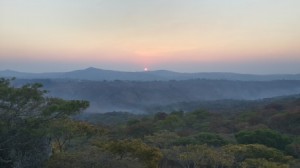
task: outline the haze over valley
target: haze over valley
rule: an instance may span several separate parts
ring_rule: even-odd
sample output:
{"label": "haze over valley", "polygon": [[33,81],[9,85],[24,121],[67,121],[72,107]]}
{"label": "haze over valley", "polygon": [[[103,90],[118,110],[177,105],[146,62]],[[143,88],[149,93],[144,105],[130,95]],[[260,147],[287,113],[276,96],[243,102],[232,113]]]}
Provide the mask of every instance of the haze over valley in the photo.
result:
{"label": "haze over valley", "polygon": [[[188,109],[188,107],[180,106],[176,106],[176,104],[195,102],[211,101],[218,100],[258,100],[280,96],[284,96],[296,94],[300,94],[300,75],[295,74],[293,75],[285,74],[287,75],[255,75],[228,73],[182,73],[167,71],[127,72],[97,69],[95,68],[89,68],[82,70],[78,70],[70,72],[52,73],[26,73],[11,71],[2,71],[0,74],[5,77],[11,77],[16,76],[17,80],[13,82],[17,87],[27,83],[39,83],[43,84],[45,89],[49,91],[49,95],[71,100],[73,99],[88,100],[91,104],[87,111],[95,113],[101,113],[115,111],[123,111],[135,113],[155,112],[157,108],[167,107],[172,104],[175,108],[168,108],[168,111]],[[194,108],[201,108],[201,106],[197,107]]]}
{"label": "haze over valley", "polygon": [[0,0],[0,168],[300,168],[300,0]]}

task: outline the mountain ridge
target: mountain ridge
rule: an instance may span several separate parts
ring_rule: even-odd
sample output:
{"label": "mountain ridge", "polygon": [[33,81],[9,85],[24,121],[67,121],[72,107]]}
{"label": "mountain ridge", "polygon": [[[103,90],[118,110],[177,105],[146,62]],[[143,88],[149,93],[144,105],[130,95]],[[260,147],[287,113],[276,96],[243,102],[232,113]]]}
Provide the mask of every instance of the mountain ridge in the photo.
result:
{"label": "mountain ridge", "polygon": [[166,70],[144,71],[128,72],[130,71],[122,71],[108,70],[91,67],[88,68],[64,72],[52,72],[34,73],[22,72],[11,70],[6,70],[0,71],[0,77],[7,77],[5,78],[14,77],[24,79],[70,79],[99,81],[108,80],[110,81],[115,80],[143,81],[153,81],[157,80],[159,81],[178,80],[201,79],[211,79],[230,80],[253,81],[259,81],[282,80],[300,80],[300,74],[246,74],[227,72],[198,72],[192,73],[182,72],[178,72]]}

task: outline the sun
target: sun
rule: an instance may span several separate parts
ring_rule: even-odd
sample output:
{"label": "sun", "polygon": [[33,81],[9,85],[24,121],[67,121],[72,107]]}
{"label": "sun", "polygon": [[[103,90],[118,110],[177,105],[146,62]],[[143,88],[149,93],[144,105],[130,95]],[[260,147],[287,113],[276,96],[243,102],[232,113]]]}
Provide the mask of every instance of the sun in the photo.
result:
{"label": "sun", "polygon": [[146,68],[145,66],[144,71],[147,72],[148,70],[147,66]]}

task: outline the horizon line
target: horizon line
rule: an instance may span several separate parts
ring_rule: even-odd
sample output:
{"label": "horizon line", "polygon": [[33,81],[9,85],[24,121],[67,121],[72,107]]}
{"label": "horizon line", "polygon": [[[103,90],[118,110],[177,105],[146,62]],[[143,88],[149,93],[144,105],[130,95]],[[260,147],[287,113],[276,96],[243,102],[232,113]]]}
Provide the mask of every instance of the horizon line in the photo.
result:
{"label": "horizon line", "polygon": [[0,68],[0,72],[11,71],[9,72],[22,73],[36,74],[55,73],[67,73],[77,71],[82,71],[92,69],[106,71],[122,72],[135,73],[147,73],[160,71],[164,71],[176,73],[188,74],[207,73],[219,73],[230,74],[249,75],[257,75],[261,76],[276,75],[300,75],[300,71],[299,73],[241,73],[237,72],[221,71],[204,71],[188,72],[184,72],[171,70],[163,69],[148,69],[147,71],[143,70],[137,71],[116,70],[112,69],[104,69],[96,67],[91,66],[86,68],[77,69],[62,71],[53,71],[35,72],[25,71],[10,69],[5,69],[1,70]]}

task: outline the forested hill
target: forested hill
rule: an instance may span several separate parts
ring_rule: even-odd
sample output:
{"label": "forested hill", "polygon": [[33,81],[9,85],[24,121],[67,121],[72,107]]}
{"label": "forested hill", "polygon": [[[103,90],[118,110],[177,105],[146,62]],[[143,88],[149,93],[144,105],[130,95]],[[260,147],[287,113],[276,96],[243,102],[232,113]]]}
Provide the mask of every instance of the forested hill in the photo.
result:
{"label": "forested hill", "polygon": [[201,79],[235,80],[250,81],[260,81],[283,80],[300,80],[300,74],[283,74],[263,75],[243,74],[233,73],[213,72],[191,73],[182,73],[164,70],[151,71],[143,72],[128,72],[108,70],[99,69],[90,67],[86,69],[67,72],[45,73],[27,73],[14,71],[10,70],[0,71],[0,77],[14,77],[26,79],[66,79],[89,80],[98,81],[109,80],[107,81],[116,80],[144,81],[153,81],[157,80],[159,81],[178,80]]}
{"label": "forested hill", "polygon": [[[47,97],[39,84],[27,85],[21,85],[22,81],[18,80],[13,84],[21,87],[15,87],[10,84],[10,80],[0,79],[0,119],[1,123],[0,140],[1,147],[0,154],[0,167],[7,168],[15,167],[24,168],[30,167],[53,168],[85,168],[96,167],[109,168],[113,167],[124,168],[152,168],[156,167],[165,168],[176,167],[180,168],[187,167],[250,168],[254,167],[273,168],[300,168],[300,135],[300,102],[299,95],[264,100],[246,101],[237,101],[231,111],[219,113],[209,110],[198,109],[190,111],[160,111],[150,114],[134,114],[126,112],[113,112],[101,114],[97,113],[79,113],[89,106],[89,102],[74,100],[69,101],[53,97]],[[70,84],[70,88],[74,90],[76,82],[68,81],[49,81],[42,81],[48,86],[58,86],[62,84]],[[88,90],[86,86],[92,87],[93,85],[86,85],[82,88],[76,87],[80,90]],[[282,86],[288,87],[285,82],[277,81]],[[69,87],[65,85],[60,91],[65,91]],[[246,110],[241,110],[238,106],[242,106]],[[248,101],[252,106],[245,106]],[[219,85],[224,82],[229,81],[219,81]],[[102,84],[96,81],[94,85]],[[185,81],[191,83],[199,81]],[[200,81],[202,82],[212,82],[214,81]],[[273,85],[268,83],[269,88]]]}
{"label": "forested hill", "polygon": [[233,99],[234,100],[254,100],[279,96],[298,94],[300,93],[300,80],[294,80],[262,81],[241,81],[219,80],[201,80],[163,81],[150,81],[146,82],[128,81],[122,81],[118,80],[114,81],[93,81],[71,80],[58,80],[48,79],[44,80],[40,79],[36,80],[25,80],[18,79],[13,83],[17,86],[27,83],[32,83],[36,82],[41,83],[45,86],[45,89],[50,91],[49,95],[60,97],[66,99],[80,99],[90,101],[91,105],[89,111],[96,112],[121,111],[143,112],[147,109],[158,106],[167,106],[174,103],[213,100]]}

